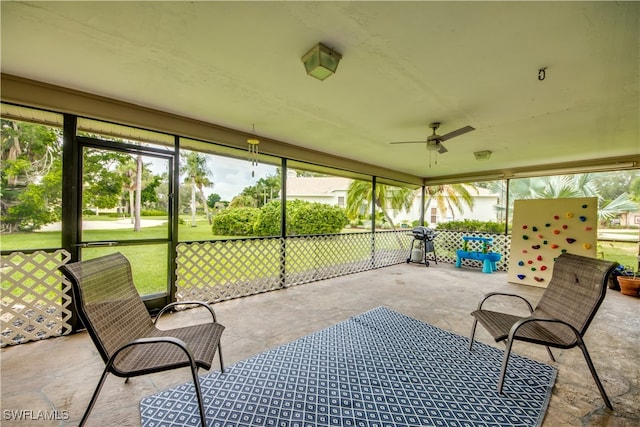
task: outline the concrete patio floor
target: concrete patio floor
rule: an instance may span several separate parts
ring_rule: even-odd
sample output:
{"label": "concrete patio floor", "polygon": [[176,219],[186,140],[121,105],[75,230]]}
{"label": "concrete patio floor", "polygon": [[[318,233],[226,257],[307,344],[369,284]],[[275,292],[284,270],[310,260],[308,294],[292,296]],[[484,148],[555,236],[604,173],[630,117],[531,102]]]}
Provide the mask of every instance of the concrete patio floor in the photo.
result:
{"label": "concrete patio floor", "polygon": [[[362,312],[382,305],[455,333],[468,336],[472,321],[470,314],[484,294],[491,291],[505,291],[523,295],[535,303],[543,289],[507,283],[507,273],[482,274],[479,269],[466,268],[456,269],[452,264],[430,265],[404,264],[214,304],[220,322],[226,326],[222,341],[225,364],[229,365],[276,346],[337,323]],[[585,339],[595,365],[615,408],[613,412],[606,409],[579,349],[554,350],[558,375],[543,426],[640,426],[640,300],[610,290]],[[70,426],[78,424],[104,366],[88,335],[84,333],[4,348],[1,353],[1,405],[3,426]],[[121,378],[109,376],[87,424],[91,426],[140,426],[139,402],[142,397],[190,380],[190,372],[186,369],[134,378],[126,385]],[[205,320],[208,314],[199,308],[164,316],[159,326],[174,327]],[[543,347],[516,342],[514,352],[551,364]],[[14,420],[16,413],[34,417],[39,411],[57,416],[58,420]],[[483,329],[478,327],[477,339],[500,348]],[[506,309],[512,306],[510,302],[500,302],[495,308]],[[216,358],[213,369],[220,369]],[[516,307],[518,313],[525,307]]]}

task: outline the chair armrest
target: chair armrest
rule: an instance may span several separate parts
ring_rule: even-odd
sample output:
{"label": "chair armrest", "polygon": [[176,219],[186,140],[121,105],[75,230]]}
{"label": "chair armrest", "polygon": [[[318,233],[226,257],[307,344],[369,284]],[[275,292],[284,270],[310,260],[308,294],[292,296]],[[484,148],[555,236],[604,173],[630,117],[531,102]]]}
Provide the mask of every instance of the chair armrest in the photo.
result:
{"label": "chair armrest", "polygon": [[175,306],[180,305],[199,305],[207,308],[212,316],[213,323],[217,323],[216,315],[212,307],[208,303],[201,301],[184,301],[182,302],[173,302],[168,304],[159,311],[154,321],[154,326],[162,315],[169,309]]}
{"label": "chair armrest", "polygon": [[507,293],[496,292],[492,292],[485,295],[478,305],[478,306],[477,310],[481,310],[484,303],[486,301],[490,298],[496,296],[501,296],[514,297],[523,300],[527,305],[530,313],[534,312],[533,311],[533,308],[529,301],[523,297],[519,295],[515,294]]}
{"label": "chair armrest", "polygon": [[524,325],[528,323],[534,322],[547,323],[559,323],[564,325],[570,328],[575,335],[578,342],[582,341],[579,331],[575,327],[568,323],[559,319],[530,317],[521,319],[514,324],[511,328],[509,333],[508,340],[512,340],[518,329]]}
{"label": "chair armrest", "polygon": [[191,366],[195,369],[196,365],[193,355],[185,342],[178,338],[164,336],[166,337],[145,337],[136,339],[122,346],[115,351],[108,360],[105,369],[110,371],[117,356],[120,352],[132,346],[141,345],[161,343],[166,343],[178,346],[179,348],[183,350],[189,360]]}

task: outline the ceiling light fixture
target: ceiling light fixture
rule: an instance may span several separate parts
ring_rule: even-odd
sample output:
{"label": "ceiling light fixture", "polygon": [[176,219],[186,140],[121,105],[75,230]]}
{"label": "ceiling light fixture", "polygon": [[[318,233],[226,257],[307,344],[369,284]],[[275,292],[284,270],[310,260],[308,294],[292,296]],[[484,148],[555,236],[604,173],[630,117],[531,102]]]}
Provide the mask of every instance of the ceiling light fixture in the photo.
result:
{"label": "ceiling light fixture", "polygon": [[318,43],[307,52],[302,58],[307,74],[322,81],[324,80],[336,72],[338,64],[342,57],[340,54],[329,48],[321,43]]}
{"label": "ceiling light fixture", "polygon": [[491,157],[492,151],[488,150],[483,150],[485,151],[478,151],[473,153],[475,157],[476,160],[487,160]]}
{"label": "ceiling light fixture", "polygon": [[251,163],[252,169],[252,179],[255,175],[255,167],[258,163],[258,148],[260,141],[255,135],[255,125],[252,125],[252,136],[247,139],[248,147],[248,159]]}

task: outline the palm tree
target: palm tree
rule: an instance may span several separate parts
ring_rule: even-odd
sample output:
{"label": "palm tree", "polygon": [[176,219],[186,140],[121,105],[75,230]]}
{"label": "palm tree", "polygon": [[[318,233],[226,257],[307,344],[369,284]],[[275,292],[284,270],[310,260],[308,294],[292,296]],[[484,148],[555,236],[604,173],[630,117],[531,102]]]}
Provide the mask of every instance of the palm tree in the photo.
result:
{"label": "palm tree", "polygon": [[[387,222],[395,229],[395,225],[389,213],[389,209],[402,210],[409,210],[412,206],[415,194],[414,190],[408,188],[398,187],[394,187],[382,184],[376,184],[375,205],[383,214]],[[372,199],[372,183],[368,181],[356,180],[351,182],[347,191],[347,203],[346,214],[351,219],[355,219],[362,214],[362,209],[365,208],[365,211],[370,211]]]}
{"label": "palm tree", "polygon": [[478,191],[475,187],[468,184],[449,184],[445,185],[427,186],[425,192],[426,198],[424,208],[426,213],[432,201],[434,201],[439,211],[444,214],[450,211],[455,219],[455,210],[462,214],[464,211],[463,205],[466,205],[469,209],[473,209],[474,205],[474,198],[469,189],[475,190],[477,195]]}
{"label": "palm tree", "polygon": [[128,193],[130,218],[131,222],[134,226],[134,231],[140,231],[141,227],[141,208],[142,186],[144,170],[144,167],[142,155],[138,154],[135,158],[129,157],[118,168],[125,179],[123,184],[124,190]]}
{"label": "palm tree", "polygon": [[[634,210],[638,207],[632,200],[627,193],[623,193],[610,202],[605,202],[601,196],[595,183],[596,175],[587,173],[582,174],[516,179],[512,179],[509,186],[510,194],[510,204],[517,199],[554,198],[598,197],[598,216],[600,220],[605,220],[623,212]],[[503,184],[500,181],[498,185]]]}
{"label": "palm tree", "polygon": [[135,192],[135,204],[134,227],[134,231],[137,232],[141,230],[141,206],[142,186],[143,164],[142,157],[139,153],[136,157]]}
{"label": "palm tree", "polygon": [[208,177],[211,173],[207,166],[205,156],[196,152],[190,152],[186,157],[186,162],[182,169],[182,171],[187,175],[187,180],[191,182],[191,191],[192,189],[191,200],[192,227],[196,226],[195,216],[196,208],[196,191],[198,192],[204,208],[208,222],[212,225],[212,222],[205,195],[203,189],[205,187],[212,187],[213,183]]}

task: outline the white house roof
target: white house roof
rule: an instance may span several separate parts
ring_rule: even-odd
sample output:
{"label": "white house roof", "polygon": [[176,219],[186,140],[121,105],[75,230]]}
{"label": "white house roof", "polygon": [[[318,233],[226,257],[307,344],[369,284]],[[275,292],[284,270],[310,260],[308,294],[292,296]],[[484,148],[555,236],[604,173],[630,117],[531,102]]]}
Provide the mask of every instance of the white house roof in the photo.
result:
{"label": "white house roof", "polygon": [[330,195],[337,191],[346,191],[352,180],[348,178],[338,177],[289,177],[287,180],[287,196],[315,196]]}

